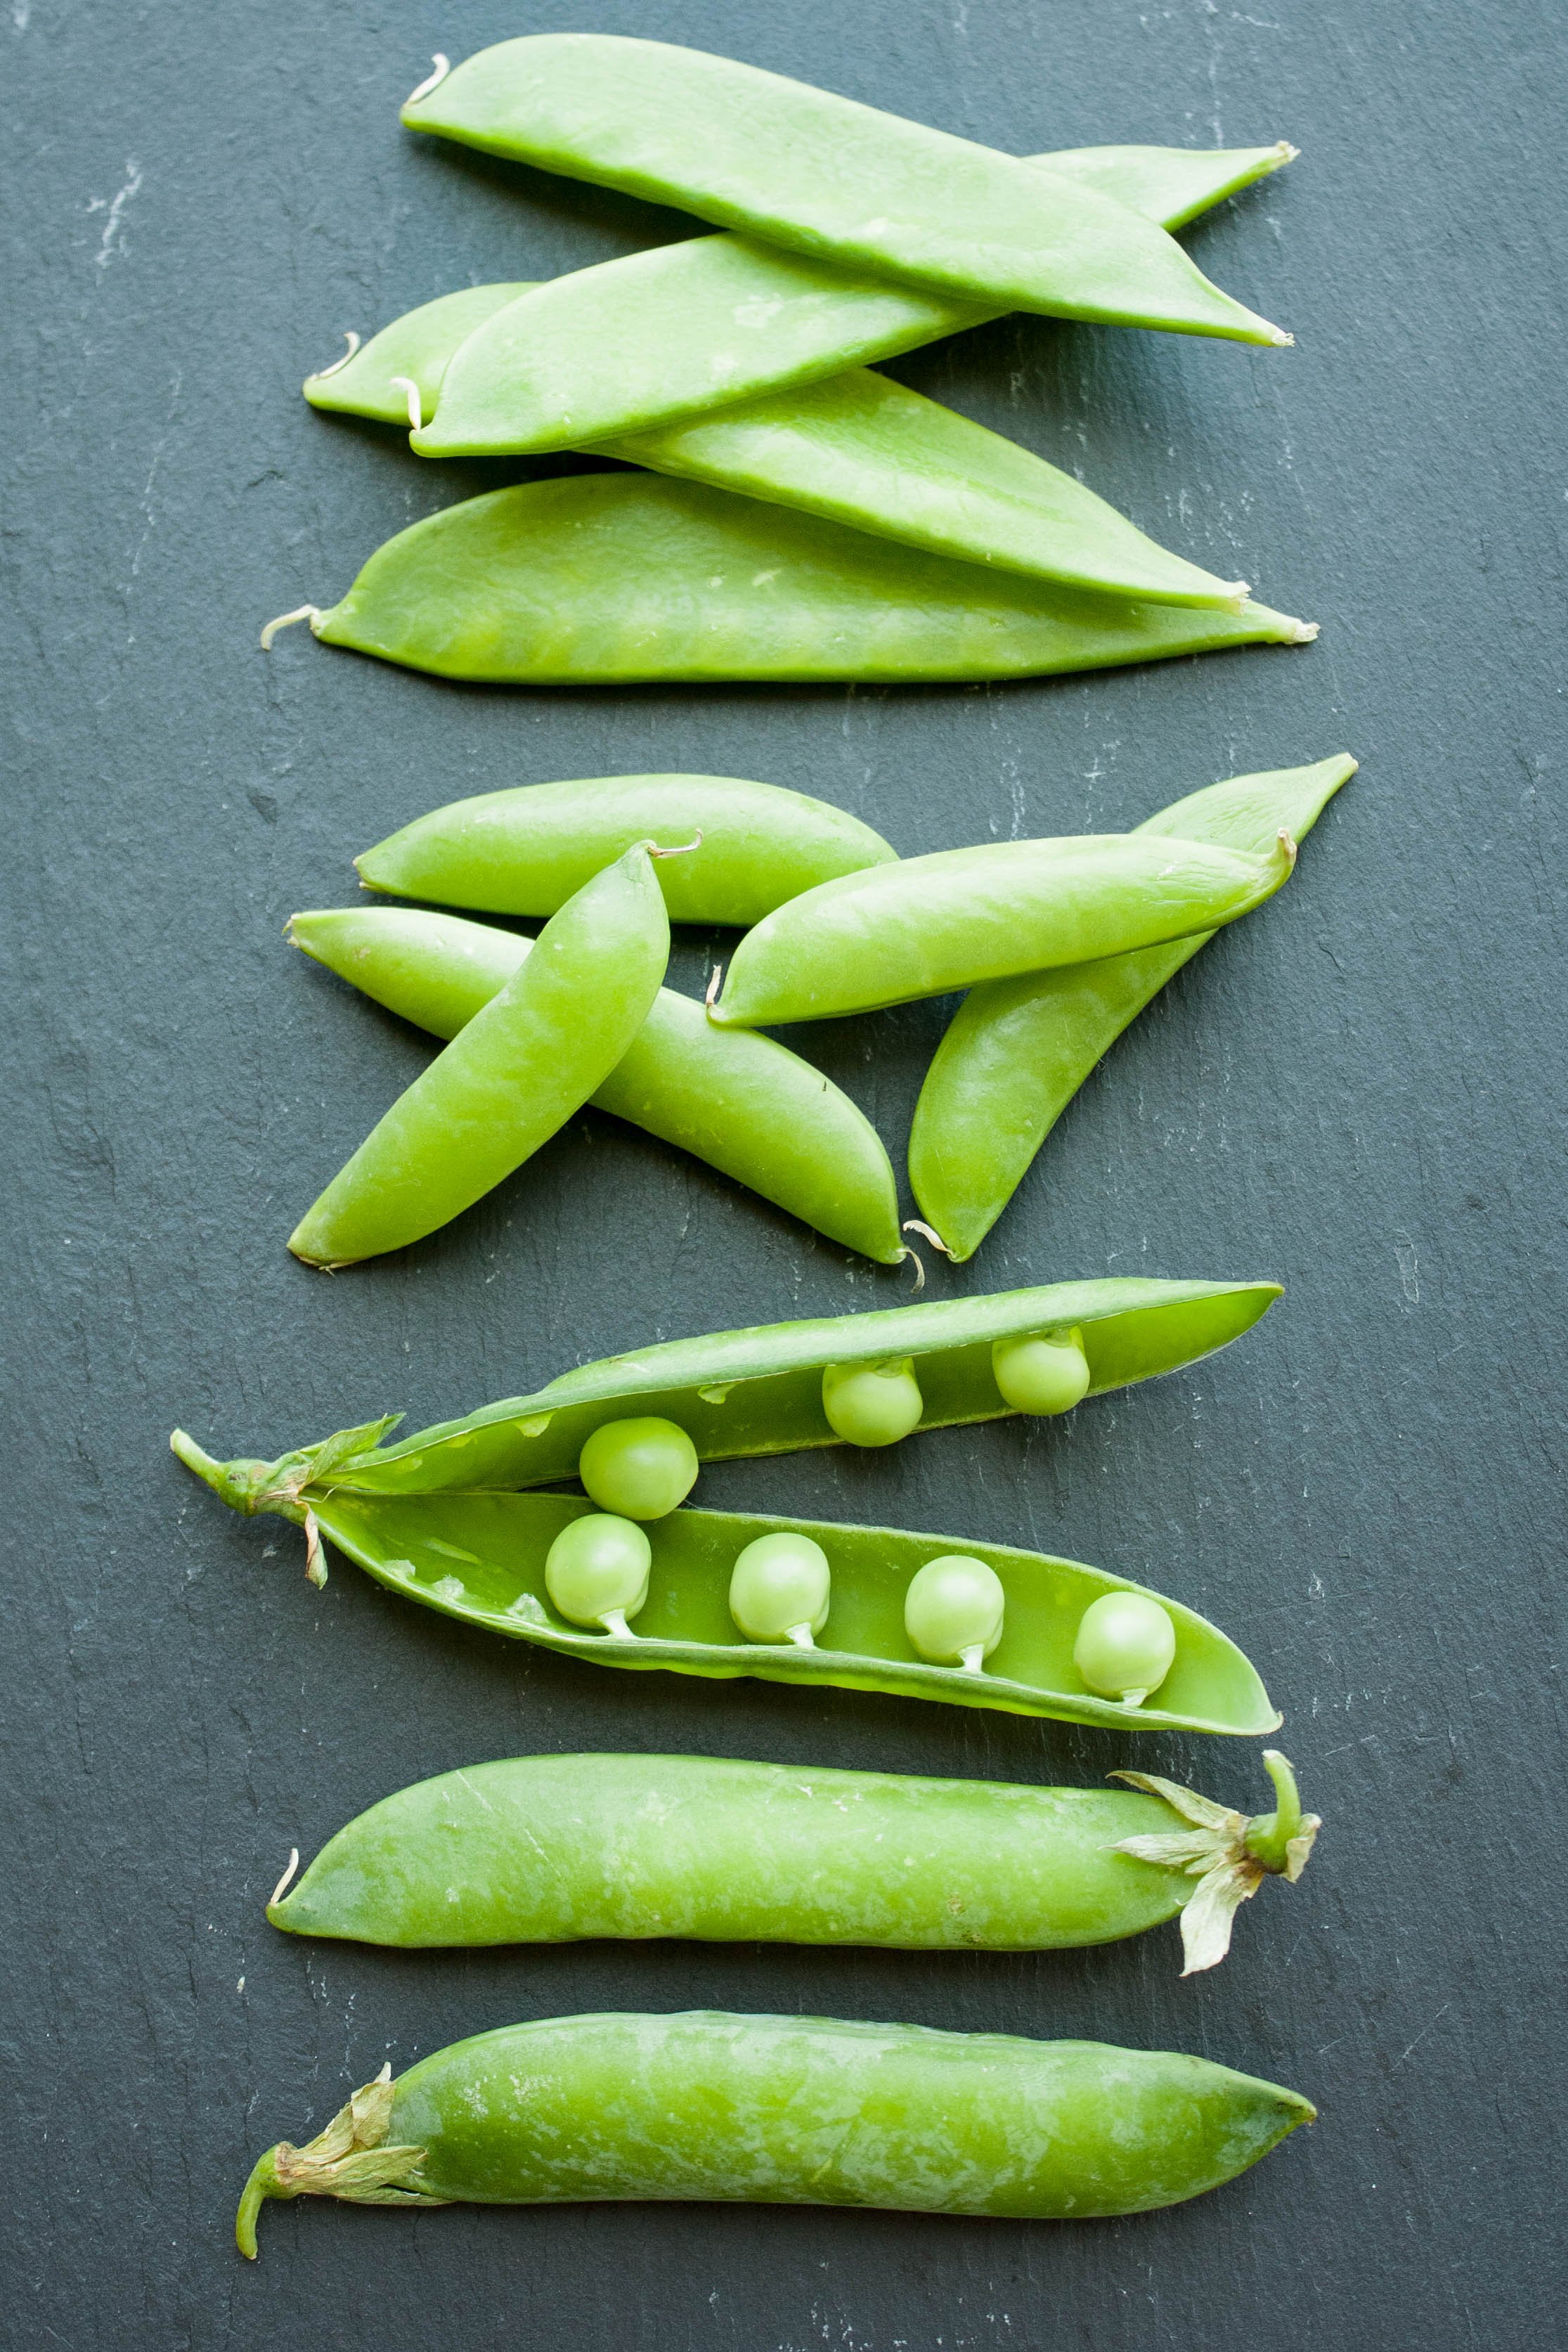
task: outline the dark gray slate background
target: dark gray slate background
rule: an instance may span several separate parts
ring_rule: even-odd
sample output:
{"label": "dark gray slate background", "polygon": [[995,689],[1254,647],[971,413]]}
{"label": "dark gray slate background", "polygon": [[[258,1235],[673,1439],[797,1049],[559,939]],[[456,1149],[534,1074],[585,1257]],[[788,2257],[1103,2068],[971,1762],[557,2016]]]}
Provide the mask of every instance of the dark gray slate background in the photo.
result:
{"label": "dark gray slate background", "polygon": [[[3,18],[13,366],[6,398],[12,1066],[2,1136],[15,1164],[5,1790],[5,2343],[80,2348],[622,2347],[627,2352],[1162,2346],[1195,2352],[1537,2346],[1553,2336],[1564,1898],[1550,1454],[1560,1406],[1563,1032],[1551,939],[1561,767],[1562,372],[1549,366],[1566,23],[1561,6],[1424,1],[608,0],[587,23],[721,48],[1017,152],[1107,140],[1301,145],[1301,162],[1193,233],[1203,267],[1300,337],[1291,352],[1015,320],[901,362],[897,373],[1067,465],[1180,550],[1323,625],[1318,646],[977,690],[496,692],[451,688],[287,636],[264,659],[258,625],[306,598],[332,601],[372,548],[412,518],[528,467],[421,465],[389,432],[313,416],[297,386],[340,341],[461,282],[549,274],[689,232],[689,221],[402,134],[396,108],[433,52],[586,20],[563,5],[6,0]],[[1207,781],[1346,748],[1364,761],[1280,901],[1212,946],[1091,1081],[976,1265],[932,1273],[935,1296],[1107,1272],[1282,1277],[1288,1300],[1223,1359],[1051,1424],[931,1436],[888,1457],[808,1456],[708,1473],[701,1496],[1041,1544],[1146,1578],[1218,1618],[1263,1667],[1326,1834],[1302,1886],[1264,1888],[1218,1975],[1182,1985],[1174,1929],[1105,1953],[1033,1958],[609,1947],[406,1958],[284,1940],[261,1916],[282,1862],[398,1784],[479,1757],[604,1746],[1078,1781],[1135,1760],[1251,1807],[1267,1790],[1247,1747],[1128,1738],[844,1694],[613,1675],[466,1633],[339,1569],[316,1595],[288,1529],[230,1517],[166,1453],[176,1420],[223,1452],[272,1452],[393,1406],[429,1421],[638,1340],[904,1299],[908,1277],[856,1264],[695,1164],[591,1115],[438,1243],[328,1282],[286,1255],[288,1227],[426,1052],[281,943],[289,911],[351,897],[350,854],[439,801],[523,780],[679,767],[765,777],[851,806],[909,852],[1038,832],[1118,828]],[[1291,2083],[1322,2105],[1318,2126],[1205,2203],[1124,2223],[1037,2227],[804,2210],[642,2208],[382,2215],[321,2205],[269,2210],[256,2270],[233,2253],[231,2210],[254,2153],[319,2126],[353,2084],[477,2029],[563,2011],[697,2005],[816,2011],[1186,2048]],[[809,1038],[899,1152],[944,1008],[928,1005]],[[686,940],[674,976],[695,991],[711,940]]]}

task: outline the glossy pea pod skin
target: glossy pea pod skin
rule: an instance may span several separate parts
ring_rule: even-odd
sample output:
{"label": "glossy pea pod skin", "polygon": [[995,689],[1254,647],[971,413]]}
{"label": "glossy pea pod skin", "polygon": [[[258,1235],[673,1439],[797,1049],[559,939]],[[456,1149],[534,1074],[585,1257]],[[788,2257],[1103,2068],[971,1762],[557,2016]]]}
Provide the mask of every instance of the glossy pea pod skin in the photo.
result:
{"label": "glossy pea pod skin", "polygon": [[[1064,969],[990,982],[973,988],[941,1041],[918,1098],[909,1142],[909,1178],[921,1212],[956,1262],[970,1258],[1011,1198],[1053,1125],[1103,1055],[1155,995],[1215,934],[1203,929],[1156,946]],[[1298,843],[1310,830],[1328,801],[1356,771],[1354,760],[1342,754],[1309,766],[1237,778],[1189,795],[1144,823],[1135,837],[1194,839],[1252,856],[1263,852],[1282,828]]]}
{"label": "glossy pea pod skin", "polygon": [[590,2202],[665,2200],[874,2207],[922,2212],[1079,2220],[1153,2210],[1206,2192],[1250,2168],[1316,2110],[1296,2093],[1189,2055],[835,2020],[696,2011],[664,2015],[610,2014],[518,2024],[469,2039],[359,2092],[321,2136],[302,2151],[282,2143],[257,2160],[235,2221],[241,2252],[255,2256],[256,2218],[265,2200],[316,2193],[384,2204]]}
{"label": "glossy pea pod skin", "polygon": [[581,475],[515,487],[465,501],[412,525],[377,551],[336,606],[298,608],[320,640],[445,677],[505,684],[777,681],[946,682],[1062,674],[1253,645],[1310,643],[1316,627],[1248,601],[1239,610],[1130,602],[948,559],[789,508],[661,476],[626,472]]}
{"label": "glossy pea pod skin", "polygon": [[[617,1065],[587,1098],[593,1106],[686,1150],[828,1236],[883,1265],[897,1265],[908,1255],[900,1229],[896,1181],[882,1139],[855,1104],[819,1071],[774,1040],[754,1033],[716,1030],[699,1003],[661,988],[645,1020]],[[402,1017],[444,1039],[452,1039],[502,991],[530,957],[534,942],[492,926],[412,908],[364,907],[302,912],[292,917],[287,936],[303,951]]]}
{"label": "glossy pea pod skin", "polygon": [[604,866],[639,841],[651,838],[683,854],[658,861],[655,871],[671,921],[746,927],[818,883],[898,857],[891,844],[846,811],[802,793],[747,780],[702,775],[631,775],[530,784],[462,799],[414,820],[354,860],[361,881],[372,889],[480,911],[516,916],[549,916]]}
{"label": "glossy pea pod skin", "polygon": [[658,995],[669,954],[669,923],[646,846],[637,846],[593,878],[553,918],[515,974],[392,1107],[297,1227],[288,1246],[308,1263],[335,1266],[395,1249],[435,1231],[493,1189],[564,1124],[623,1059]]}
{"label": "glossy pea pod skin", "polygon": [[591,35],[541,35],[496,45],[414,94],[402,110],[405,125],[653,200],[874,278],[889,277],[999,307],[1277,345],[1290,339],[1214,287],[1158,226],[1082,180],[1054,178],[1038,166],[736,61],[661,43]]}
{"label": "glossy pea pod skin", "polygon": [[773,913],[747,934],[736,950],[711,1016],[718,1024],[768,1025],[879,1009],[1024,971],[1071,965],[1218,927],[1250,911],[1289,878],[1295,846],[1282,828],[1261,856],[1186,839],[1116,835],[989,844],[909,859],[817,887]]}

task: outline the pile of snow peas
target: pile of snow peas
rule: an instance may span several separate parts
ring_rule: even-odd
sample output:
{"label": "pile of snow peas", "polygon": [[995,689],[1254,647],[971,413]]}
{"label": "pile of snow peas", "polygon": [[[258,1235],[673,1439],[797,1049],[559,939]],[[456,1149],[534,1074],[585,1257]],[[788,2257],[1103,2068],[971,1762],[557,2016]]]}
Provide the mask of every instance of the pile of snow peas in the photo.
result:
{"label": "pile of snow peas", "polygon": [[[497,682],[1006,679],[1316,635],[1150,537],[1069,474],[877,373],[873,363],[1016,310],[1270,346],[1291,340],[1202,277],[1173,232],[1294,157],[1285,142],[1215,153],[1113,145],[1019,159],[732,60],[641,38],[549,33],[507,41],[429,76],[402,110],[407,127],[689,211],[711,233],[541,281],[476,286],[421,304],[305,383],[310,404],[395,425],[422,457],[586,453],[613,467],[499,490],[432,514],[372,554],[340,603],[269,622],[437,676]],[[601,777],[494,791],[421,815],[355,861],[382,904],[296,914],[289,939],[443,1046],[319,1197],[288,1244],[307,1264],[334,1269],[421,1241],[480,1200],[591,1103],[689,1150],[835,1242],[894,1266],[915,1230],[956,1263],[979,1247],[1071,1096],[1128,1024],[1215,933],[1270,898],[1354,761],[1342,755],[1191,792],[1128,834],[995,843],[907,857],[849,813],[765,782],[685,773]],[[1257,1738],[1283,1720],[1237,1643],[1183,1603],[1105,1569],[976,1538],[693,1507],[704,1464],[824,1446],[893,1449],[919,1432],[1071,1413],[1088,1399],[1189,1366],[1247,1333],[1280,1295],[1274,1283],[1103,1279],[706,1334],[618,1355],[394,1442],[392,1414],[267,1459],[220,1459],[182,1430],[172,1451],[235,1511],[297,1525],[311,1584],[328,1582],[327,1544],[396,1595],[471,1626],[602,1666],[866,1691],[1092,1726]],[[1300,1879],[1319,1832],[1283,1754],[1264,1750],[1276,1805],[1249,1817],[1155,1772],[1121,1769],[1114,1789],[1052,1789],[682,1756],[538,1755],[480,1763],[395,1792],[339,1831],[295,1885],[296,1849],[267,1909],[280,1931],[408,1948],[662,1937],[1024,1952],[1107,1943],[1179,1920],[1186,1977],[1225,1958],[1237,1910],[1270,1878]],[[694,2012],[549,2018],[476,2036],[361,2086],[312,2140],[268,2148],[245,2184],[235,2236],[251,2257],[262,2204],[311,2195],[388,2206],[702,2198],[1074,2220],[1152,2210],[1233,2180],[1316,2112],[1298,2093],[1190,2055],[831,2019]],[[907,1221],[883,1139],[847,1095],[764,1029],[962,992],[912,1123]],[[664,987],[673,921],[740,932],[701,1005]],[[537,939],[474,917],[543,919]]]}

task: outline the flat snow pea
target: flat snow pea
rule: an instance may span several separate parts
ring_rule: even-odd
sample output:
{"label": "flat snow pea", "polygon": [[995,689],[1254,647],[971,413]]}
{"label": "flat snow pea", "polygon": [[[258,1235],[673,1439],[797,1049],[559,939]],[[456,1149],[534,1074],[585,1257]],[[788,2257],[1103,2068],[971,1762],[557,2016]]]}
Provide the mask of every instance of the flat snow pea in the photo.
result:
{"label": "flat snow pea", "polygon": [[[1011,1197],[1057,1118],[1108,1048],[1165,984],[1215,935],[1203,929],[1160,945],[1071,967],[989,982],[968,994],[937,1049],[917,1103],[909,1145],[909,1173],[920,1211],[956,1261],[970,1257]],[[1284,828],[1297,842],[1309,831],[1329,799],[1355,772],[1355,761],[1343,754],[1308,767],[1241,777],[1191,794],[1140,825],[1139,836],[1199,840],[1256,856]]]}
{"label": "flat snow pea", "polygon": [[512,1173],[601,1087],[631,1046],[658,995],[669,953],[669,924],[647,846],[640,845],[599,874],[554,916],[517,970],[388,1112],[297,1227],[288,1246],[309,1263],[337,1266],[399,1247],[437,1230]]}
{"label": "flat snow pea", "polygon": [[[691,1152],[830,1237],[884,1265],[899,1264],[907,1254],[899,1228],[896,1181],[885,1149],[865,1115],[820,1071],[771,1039],[751,1032],[717,1030],[697,1003],[661,988],[646,1020],[615,1067],[588,1098],[594,1106]],[[508,982],[530,955],[531,941],[491,926],[409,908],[373,907],[300,913],[292,918],[287,935],[304,951],[398,1014],[442,1038],[454,1038]]]}
{"label": "flat snow pea", "polygon": [[934,682],[1034,676],[1105,667],[1252,644],[1310,642],[1316,628],[1249,602],[1238,610],[1128,602],[950,560],[784,507],[649,474],[614,472],[551,479],[489,493],[438,512],[400,532],[371,558],[346,595],[329,610],[303,605],[262,631],[264,647],[285,623],[306,618],[320,639],[444,677],[513,684],[748,680]]}
{"label": "flat snow pea", "polygon": [[1198,2057],[1103,2045],[814,2018],[697,2012],[580,2016],[505,2027],[438,2051],[393,2082],[389,2065],[305,2148],[276,2145],[253,2168],[235,2220],[239,2251],[253,2258],[262,2203],[312,2194],[407,2209],[462,2201],[498,2204],[655,2200],[747,2201],[1080,2221],[1174,2205],[1236,2178],[1317,2112],[1303,2096]]}
{"label": "flat snow pea", "polygon": [[595,35],[541,35],[497,44],[420,88],[402,110],[405,125],[667,205],[843,268],[1009,308],[1277,345],[1291,339],[1212,286],[1161,227],[1081,179],[1055,178],[1041,167],[737,61],[664,43]]}
{"label": "flat snow pea", "polygon": [[[904,1630],[904,1592],[926,1560],[958,1549],[950,1537],[765,1515],[682,1508],[640,1529],[651,1549],[648,1591],[632,1633],[582,1628],[553,1606],[546,1581],[546,1556],[563,1528],[596,1514],[586,1498],[549,1493],[373,1494],[336,1484],[333,1471],[300,1478],[258,1461],[216,1462],[183,1433],[174,1433],[173,1450],[241,1514],[273,1513],[304,1528],[312,1582],[324,1582],[323,1537],[391,1591],[472,1626],[609,1666],[725,1679],[747,1678],[862,1690],[1124,1729],[1134,1727],[1251,1737],[1275,1730],[1281,1720],[1253,1665],[1220,1631],[1193,1612],[1155,1593],[1176,1629],[1176,1659],[1156,1694],[1135,1708],[1091,1691],[1073,1663],[1073,1644],[1084,1611],[1106,1593],[1145,1590],[1092,1566],[1001,1545],[963,1544],[1002,1580],[1007,1602],[1003,1640],[981,1671],[922,1661]],[[749,1544],[776,1534],[804,1535],[826,1553],[831,1576],[830,1615],[813,1647],[740,1638],[727,1601],[736,1558]]]}
{"label": "flat snow pea", "polygon": [[630,1754],[536,1756],[467,1767],[400,1790],[342,1827],[267,1916],[291,1933],[413,1948],[654,1937],[905,1948],[1028,1950],[1107,1944],[1182,1916],[1187,1974],[1218,1964],[1228,1948],[1233,1914],[1270,1874],[1299,1879],[1321,1824],[1302,1813],[1290,1764],[1273,1750],[1264,1754],[1279,1794],[1276,1811],[1251,1820],[1173,1783],[1134,1773],[1124,1789],[1044,1788],[691,1757]]}
{"label": "flat snow pea", "polygon": [[1089,1369],[1088,1394],[1103,1393],[1197,1361],[1249,1330],[1281,1293],[1276,1283],[1173,1282],[1122,1277],[1030,1287],[985,1296],[753,1328],[662,1343],[579,1367],[531,1395],[508,1398],[385,1446],[378,1444],[400,1418],[394,1415],[258,1466],[258,1489],[308,1490],[315,1481],[376,1494],[522,1488],[573,1476],[586,1438],[603,1423],[634,1414],[668,1418],[689,1433],[702,1460],[731,1459],[827,1446],[838,1442],[823,1408],[823,1376],[829,1368],[900,1360],[912,1365],[923,1397],[922,1429],[970,1424],[1015,1414],[996,1381],[996,1345],[1037,1333],[1076,1333]]}
{"label": "flat snow pea", "polygon": [[1130,835],[1087,835],[988,844],[908,859],[819,886],[781,907],[745,935],[736,950],[710,1016],[719,1024],[769,1025],[877,1009],[1022,972],[1083,962],[1215,928],[1243,916],[1279,888],[1292,869],[1295,845],[1281,826],[1260,856],[1199,841]]}
{"label": "flat snow pea", "polygon": [[808,795],[769,784],[716,776],[672,774],[620,776],[535,783],[455,801],[413,821],[354,860],[361,880],[373,889],[488,912],[525,916],[551,915],[597,872],[639,840],[653,838],[666,846],[698,845],[658,863],[656,872],[671,921],[745,927],[821,881],[897,858],[892,845],[849,813]]}

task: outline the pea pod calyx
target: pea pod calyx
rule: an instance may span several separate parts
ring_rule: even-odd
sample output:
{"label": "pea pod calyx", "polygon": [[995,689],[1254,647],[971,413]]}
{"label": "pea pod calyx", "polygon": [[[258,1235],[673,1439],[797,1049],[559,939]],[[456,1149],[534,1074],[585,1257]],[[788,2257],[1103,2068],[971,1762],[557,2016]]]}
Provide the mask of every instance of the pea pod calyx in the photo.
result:
{"label": "pea pod calyx", "polygon": [[417,2184],[425,2154],[419,2147],[388,2145],[393,2095],[390,2061],[371,2083],[356,2091],[324,2130],[301,2148],[281,2141],[259,2158],[246,2182],[236,2216],[235,2233],[239,2252],[253,2261],[256,2255],[256,2221],[263,2204],[269,2200],[288,2201],[302,2195],[327,2195],[359,2203],[438,2205],[447,2201],[421,2193]]}
{"label": "pea pod calyx", "polygon": [[1296,1884],[1305,1869],[1321,1826],[1321,1816],[1302,1812],[1292,1767],[1279,1750],[1263,1750],[1263,1760],[1275,1784],[1280,1804],[1273,1813],[1249,1818],[1159,1776],[1122,1769],[1110,1777],[1164,1800],[1192,1826],[1184,1832],[1137,1836],[1119,1842],[1116,1850],[1141,1860],[1184,1870],[1199,1883],[1181,1914],[1185,1977],[1215,1967],[1228,1952],[1235,1912],[1271,1874]]}

